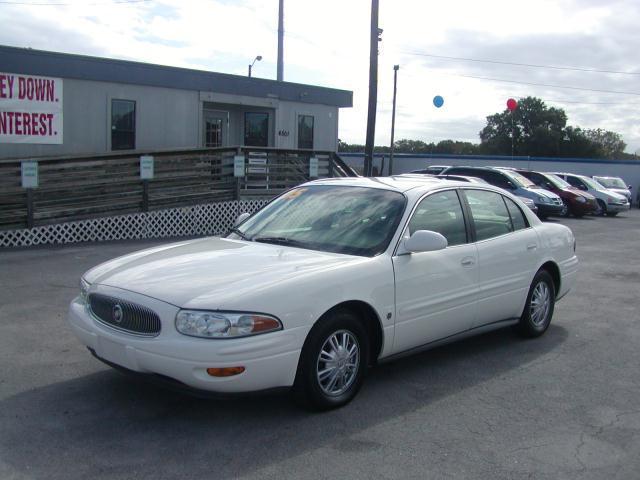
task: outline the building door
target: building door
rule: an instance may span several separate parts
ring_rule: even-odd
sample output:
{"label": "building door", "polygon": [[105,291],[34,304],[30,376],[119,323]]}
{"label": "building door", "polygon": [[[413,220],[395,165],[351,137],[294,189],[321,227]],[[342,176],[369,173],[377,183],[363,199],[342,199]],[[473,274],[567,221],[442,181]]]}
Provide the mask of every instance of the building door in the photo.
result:
{"label": "building door", "polygon": [[228,135],[229,113],[222,111],[204,110],[203,115],[203,124],[204,128],[203,137],[203,143],[204,147],[220,147],[228,145]]}
{"label": "building door", "polygon": [[249,146],[264,147],[268,146],[269,130],[269,114],[261,112],[246,112],[245,115],[244,138],[244,145]]}

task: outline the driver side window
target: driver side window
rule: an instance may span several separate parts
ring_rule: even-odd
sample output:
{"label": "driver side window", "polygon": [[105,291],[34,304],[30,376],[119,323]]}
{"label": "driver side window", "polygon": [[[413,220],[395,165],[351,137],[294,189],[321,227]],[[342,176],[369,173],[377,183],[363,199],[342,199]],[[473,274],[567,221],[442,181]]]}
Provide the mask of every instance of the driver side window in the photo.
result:
{"label": "driver side window", "polygon": [[448,241],[448,246],[453,246],[467,243],[467,235],[465,222],[461,205],[457,193],[453,190],[433,193],[421,201],[416,208],[408,226],[409,234],[411,234],[418,230],[428,230],[437,232],[443,235]]}

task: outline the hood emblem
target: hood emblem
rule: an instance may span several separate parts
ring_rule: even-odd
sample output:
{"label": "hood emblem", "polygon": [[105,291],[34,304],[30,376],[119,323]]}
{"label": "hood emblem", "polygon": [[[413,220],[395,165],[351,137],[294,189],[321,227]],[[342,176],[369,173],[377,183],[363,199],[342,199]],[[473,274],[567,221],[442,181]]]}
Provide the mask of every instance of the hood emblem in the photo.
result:
{"label": "hood emblem", "polygon": [[123,310],[120,304],[115,304],[112,309],[112,318],[115,323],[119,324],[122,322],[123,318]]}

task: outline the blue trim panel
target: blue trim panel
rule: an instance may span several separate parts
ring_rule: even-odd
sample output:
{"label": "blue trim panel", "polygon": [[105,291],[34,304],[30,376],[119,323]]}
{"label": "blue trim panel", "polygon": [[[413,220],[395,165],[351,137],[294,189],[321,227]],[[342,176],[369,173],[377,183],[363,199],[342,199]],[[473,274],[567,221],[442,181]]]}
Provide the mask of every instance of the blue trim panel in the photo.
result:
{"label": "blue trim panel", "polygon": [[[400,153],[394,153],[394,158],[415,158],[438,159],[447,160],[445,159],[468,160],[471,162],[478,161],[492,160],[503,161],[526,162],[583,163],[606,164],[614,164],[635,165],[640,166],[640,161],[636,160],[615,160],[591,158],[554,157],[516,156],[482,155],[465,155],[443,154],[422,154]],[[346,152],[337,152],[341,157],[364,158],[364,153]],[[389,157],[389,153],[374,153],[375,158]]]}

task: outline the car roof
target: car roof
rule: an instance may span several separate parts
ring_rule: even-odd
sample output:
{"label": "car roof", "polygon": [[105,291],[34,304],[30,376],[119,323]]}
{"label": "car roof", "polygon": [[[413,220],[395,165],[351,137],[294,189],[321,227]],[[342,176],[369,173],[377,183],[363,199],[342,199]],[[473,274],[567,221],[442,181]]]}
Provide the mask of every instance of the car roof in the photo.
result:
{"label": "car roof", "polygon": [[301,186],[316,185],[332,185],[349,186],[373,188],[395,191],[403,193],[413,190],[423,191],[425,192],[438,189],[444,187],[460,186],[469,187],[469,182],[449,180],[421,174],[403,174],[387,177],[340,177],[320,179],[305,183]]}

